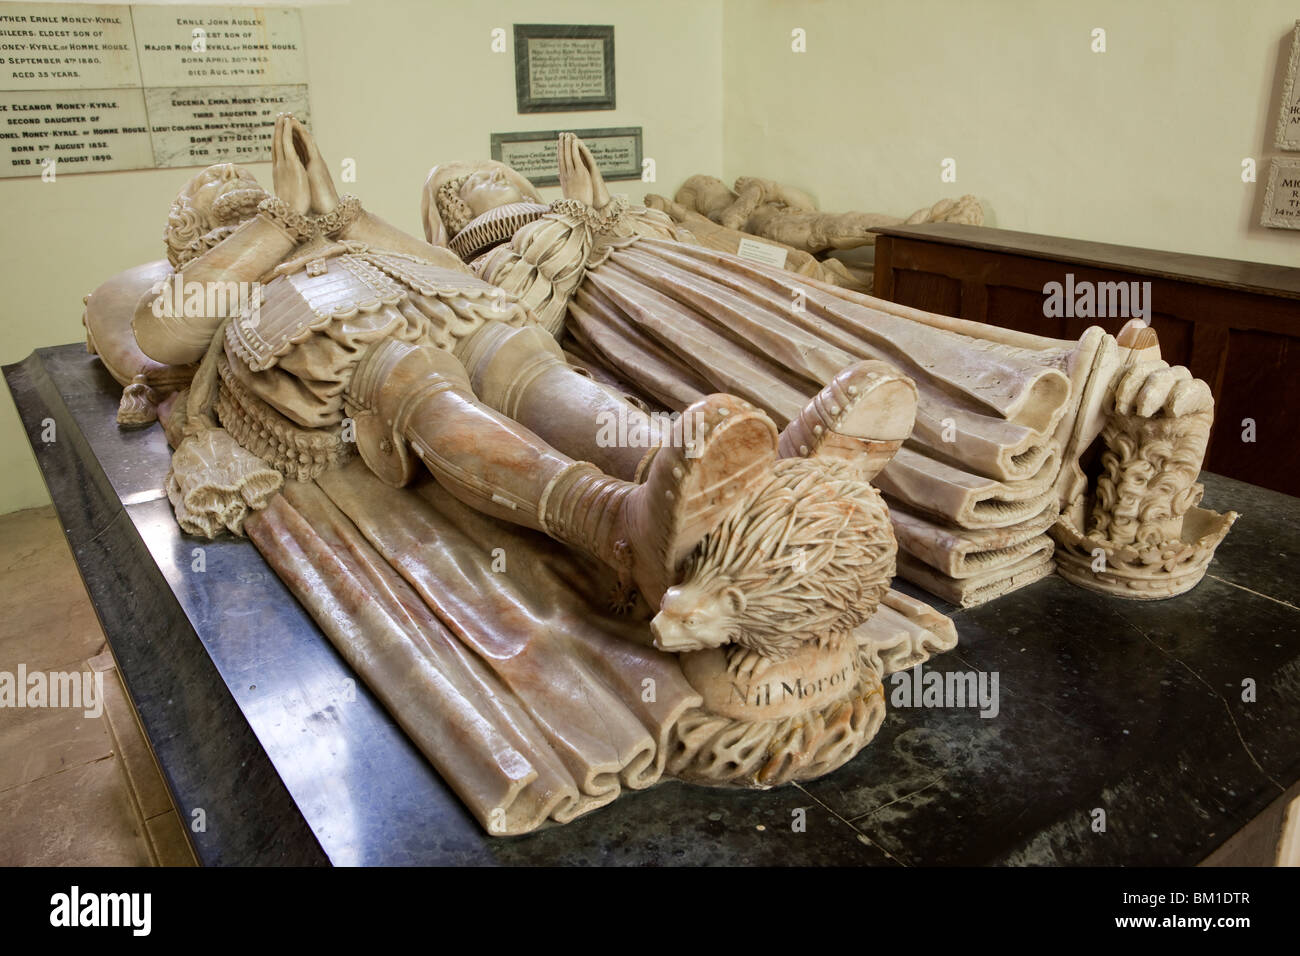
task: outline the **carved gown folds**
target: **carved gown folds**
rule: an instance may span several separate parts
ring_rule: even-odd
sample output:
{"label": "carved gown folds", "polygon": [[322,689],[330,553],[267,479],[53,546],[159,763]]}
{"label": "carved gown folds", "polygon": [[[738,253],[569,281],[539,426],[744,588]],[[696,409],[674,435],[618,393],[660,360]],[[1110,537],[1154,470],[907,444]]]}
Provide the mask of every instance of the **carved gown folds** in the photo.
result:
{"label": "carved gown folds", "polygon": [[243,520],[244,533],[490,833],[525,833],[549,819],[562,823],[614,800],[624,787],[641,789],[658,781],[665,770],[670,735],[681,716],[701,703],[674,657],[649,647],[647,618],[610,613],[615,577],[602,565],[535,532],[484,515],[457,501],[428,476],[401,490],[384,484],[339,440],[330,454],[308,455],[306,440],[338,435],[344,415],[343,394],[357,358],[371,343],[388,338],[447,349],[489,320],[518,326],[532,321],[517,304],[496,300],[496,291],[471,275],[401,255],[366,250],[327,258],[319,270],[297,270],[267,285],[257,321],[232,321],[226,328],[218,406],[223,426],[290,479],[268,506]]}
{"label": "carved gown folds", "polygon": [[766,410],[781,428],[841,369],[860,358],[883,359],[914,379],[920,395],[913,435],[874,482],[889,500],[899,541],[899,573],[956,604],[974,604],[1052,573],[1052,541],[1046,532],[1077,485],[1074,463],[1063,471],[1063,448],[1075,448],[1092,436],[1078,433],[1082,398],[1095,398],[1096,384],[1088,380],[1105,334],[1093,328],[1077,342],[1048,339],[909,309],[694,244],[660,212],[635,207],[602,223],[555,204],[551,213],[521,228],[510,242],[479,257],[474,268],[488,280],[522,297],[576,359],[614,382],[633,383],[638,398],[654,408],[679,411],[709,392],[728,391]]}

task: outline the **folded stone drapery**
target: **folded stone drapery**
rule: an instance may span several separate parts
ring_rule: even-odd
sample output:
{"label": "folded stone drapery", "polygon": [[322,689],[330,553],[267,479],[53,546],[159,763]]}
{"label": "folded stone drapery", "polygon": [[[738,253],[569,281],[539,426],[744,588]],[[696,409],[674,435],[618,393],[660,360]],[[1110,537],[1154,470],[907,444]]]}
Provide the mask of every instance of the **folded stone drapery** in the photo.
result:
{"label": "folded stone drapery", "polygon": [[877,692],[844,703],[842,723],[822,727],[816,742],[817,714],[767,722],[737,723],[710,713],[685,675],[683,658],[651,647],[648,608],[626,616],[609,610],[615,575],[597,561],[536,532],[492,518],[461,503],[428,478],[401,490],[384,484],[357,459],[310,482],[292,482],[244,524],[249,538],[348,661],[490,834],[525,833],[549,821],[562,823],[612,802],[623,790],[649,787],[668,773],[693,778],[719,757],[764,761],[765,753],[743,745],[742,735],[793,733],[811,743],[792,759],[843,761],[874,735],[885,713],[880,680],[956,645],[953,622],[917,600],[889,591],[874,615],[853,634],[863,675]]}
{"label": "folded stone drapery", "polygon": [[981,604],[1053,574],[1055,570],[1053,559],[1054,547],[1051,538],[1046,535],[1041,535],[1033,539],[1035,551],[1008,566],[962,578],[956,578],[946,575],[910,554],[900,550],[898,560],[898,574],[944,600],[961,608]]}
{"label": "folded stone drapery", "polygon": [[898,502],[891,505],[891,517],[900,548],[942,574],[955,579],[985,576],[1016,564],[1042,548],[1048,530],[1058,519],[1057,505],[1052,501],[1045,506],[1040,514],[1007,527],[980,529],[962,528],[936,521],[910,511]]}
{"label": "folded stone drapery", "polygon": [[674,657],[633,639],[648,632],[646,621],[615,615],[604,604],[613,583],[611,572],[592,560],[545,537],[474,512],[427,480],[411,490],[389,488],[356,461],[311,483],[289,482],[283,495],[245,524],[250,538],[334,643],[490,833],[525,833],[549,819],[562,823],[614,800],[623,789],[650,786],[663,774],[670,731],[677,718],[702,700],[686,681]]}

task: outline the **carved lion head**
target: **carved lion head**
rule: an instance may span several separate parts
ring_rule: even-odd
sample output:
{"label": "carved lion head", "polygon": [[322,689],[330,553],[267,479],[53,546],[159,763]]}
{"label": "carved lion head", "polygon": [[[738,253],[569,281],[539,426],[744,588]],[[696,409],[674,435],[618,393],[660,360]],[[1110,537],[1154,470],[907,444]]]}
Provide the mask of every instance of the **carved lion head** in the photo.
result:
{"label": "carved lion head", "polygon": [[802,642],[842,636],[872,616],[894,575],[897,546],[887,508],[879,494],[849,462],[811,458],[779,459],[769,480],[731,512],[728,518],[702,541],[688,561],[681,583],[667,591],[651,626],[658,648],[675,652],[700,650],[736,643],[771,658],[781,659]]}

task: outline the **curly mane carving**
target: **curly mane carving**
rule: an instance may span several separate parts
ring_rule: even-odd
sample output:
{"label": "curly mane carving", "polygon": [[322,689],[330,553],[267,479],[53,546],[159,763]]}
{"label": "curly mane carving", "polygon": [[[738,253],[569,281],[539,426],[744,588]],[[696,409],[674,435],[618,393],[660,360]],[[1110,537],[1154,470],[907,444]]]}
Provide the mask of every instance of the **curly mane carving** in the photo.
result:
{"label": "curly mane carving", "polygon": [[703,617],[710,633],[702,647],[734,642],[773,659],[782,659],[804,641],[835,642],[870,617],[888,588],[895,571],[896,543],[886,506],[877,491],[846,462],[792,457],[777,462],[770,480],[732,511],[731,516],[705,538],[688,561],[683,583],[672,590],[662,605],[655,627],[688,627]]}

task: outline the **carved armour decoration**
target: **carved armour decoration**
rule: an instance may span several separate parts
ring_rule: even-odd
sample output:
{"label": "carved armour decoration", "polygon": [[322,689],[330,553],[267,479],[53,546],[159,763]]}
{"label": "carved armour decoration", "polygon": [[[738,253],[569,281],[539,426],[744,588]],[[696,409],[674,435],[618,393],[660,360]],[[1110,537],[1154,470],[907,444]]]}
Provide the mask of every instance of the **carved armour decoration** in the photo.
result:
{"label": "carved armour decoration", "polygon": [[254,372],[269,370],[290,350],[338,321],[362,313],[375,313],[392,306],[391,325],[393,331],[404,322],[397,307],[412,294],[444,302],[454,315],[447,327],[436,333],[436,345],[451,349],[459,338],[478,328],[485,321],[494,320],[517,326],[526,325],[527,315],[514,297],[478,278],[403,254],[358,248],[353,252],[324,258],[324,269],[305,268],[278,278],[261,289],[259,298],[242,316],[226,325],[226,347]]}
{"label": "carved armour decoration", "polygon": [[218,372],[221,382],[216,401],[216,412],[222,426],[240,446],[258,456],[287,478],[302,481],[314,480],[329,469],[344,464],[350,456],[353,445],[341,439],[342,426],[307,429],[298,426],[249,391],[231,371],[227,358],[223,355],[218,358]]}
{"label": "carved armour decoration", "polygon": [[395,305],[407,294],[407,289],[360,256],[342,255],[329,258],[325,273],[303,270],[268,284],[246,312],[226,325],[226,346],[253,371],[264,371],[271,368],[294,347],[339,319],[361,312],[375,312],[385,305]]}

